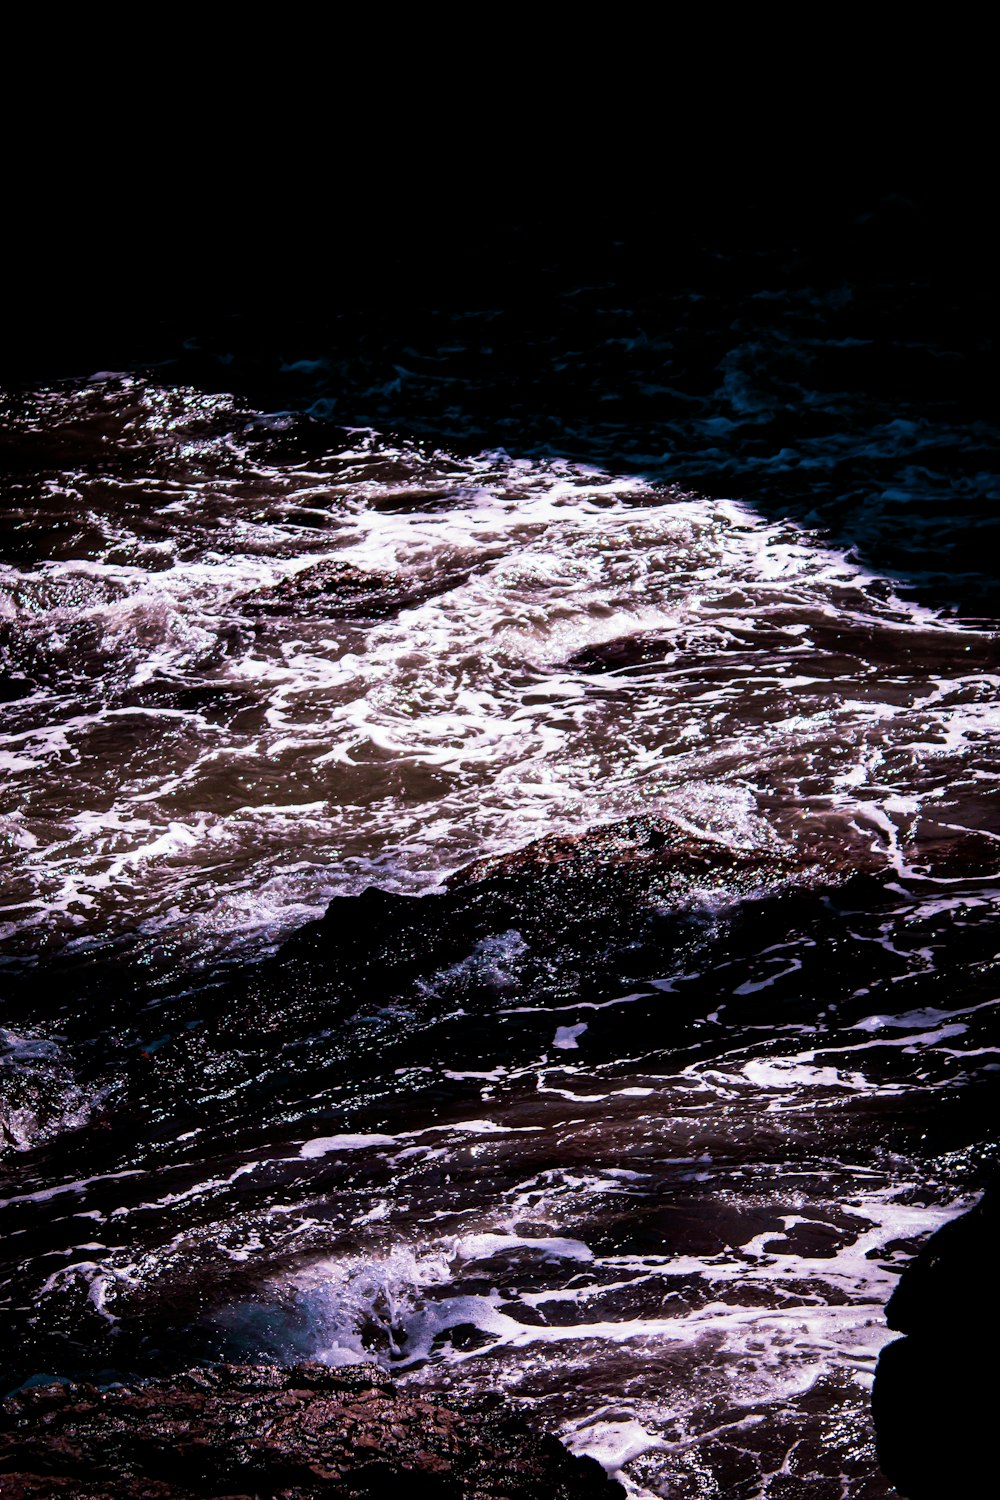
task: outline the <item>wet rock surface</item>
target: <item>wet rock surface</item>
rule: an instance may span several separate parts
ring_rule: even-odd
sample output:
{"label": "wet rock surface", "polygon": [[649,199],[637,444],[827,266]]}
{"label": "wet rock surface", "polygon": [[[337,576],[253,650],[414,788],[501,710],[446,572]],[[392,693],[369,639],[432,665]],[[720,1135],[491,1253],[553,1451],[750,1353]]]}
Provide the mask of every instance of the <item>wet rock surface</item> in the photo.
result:
{"label": "wet rock surface", "polygon": [[[481,859],[456,872],[444,890],[417,896],[375,887],[331,900],[324,916],[301,927],[271,958],[161,1010],[154,1044],[131,1042],[126,1053],[108,1059],[107,1070],[116,1077],[113,1117],[126,1130],[152,1109],[158,1118],[220,1124],[250,1096],[261,1102],[296,1091],[303,1069],[333,1085],[378,1076],[391,1065],[432,1060],[439,1046],[471,1068],[489,1061],[499,1025],[504,1028],[504,1044],[530,1055],[552,1039],[550,1008],[586,1004],[640,983],[701,943],[717,922],[721,897],[734,953],[757,946],[772,927],[777,935],[795,913],[805,922],[823,921],[831,891],[873,884],[866,869],[877,863],[869,850],[845,845],[840,855],[778,844],[739,848],[682,827],[669,817],[651,814],[599,825],[577,836],[546,836],[506,855]],[[654,990],[647,1036],[675,1037],[687,1024],[689,1006],[677,996],[665,1005]],[[516,1032],[502,1014],[514,995],[543,1010],[518,1015]],[[116,997],[99,994],[99,1003],[116,1005],[127,1028],[128,989]],[[587,1010],[590,1039],[603,1036],[603,1016]],[[714,914],[706,919],[700,900],[707,893]]]}
{"label": "wet rock surface", "polygon": [[[280,951],[278,964],[307,961],[314,955],[327,965],[378,962],[384,973],[404,975],[448,960],[476,941],[513,929],[537,952],[575,954],[577,967],[636,943],[649,919],[658,912],[679,911],[702,891],[723,892],[735,899],[776,889],[791,878],[817,869],[817,862],[780,848],[732,848],[720,841],[685,831],[669,818],[649,814],[598,826],[580,835],[543,837],[509,854],[478,860],[452,876],[444,892],[413,899],[375,888],[331,902],[323,919],[300,930]],[[384,934],[380,911],[392,908],[392,920]]]}
{"label": "wet rock surface", "polygon": [[263,1043],[270,1059],[293,1063],[294,1051],[319,1027],[332,1027],[323,1050],[340,1045],[356,1080],[366,1063],[356,1044],[356,1028],[379,1030],[379,1067],[403,1040],[412,1049],[416,1035],[460,1005],[467,1027],[477,1028],[513,992],[566,1004],[610,990],[653,971],[699,928],[698,897],[704,891],[739,903],[795,885],[831,885],[867,862],[864,851],[846,850],[843,866],[783,847],[736,848],[685,830],[667,818],[649,814],[599,826],[577,836],[542,838],[506,856],[483,859],[456,873],[445,890],[416,897],[375,887],[331,901],[323,918],[303,926],[268,962],[206,1001],[198,1027],[161,1047],[152,1060],[141,1058],[142,1088],[148,1095],[161,1079],[173,1098],[185,1073],[195,1089],[201,1076],[230,1087],[250,1068],[256,1089],[264,1085],[258,1062]]}
{"label": "wet rock surface", "polygon": [[885,1312],[889,1326],[906,1335],[881,1351],[872,1398],[880,1466],[897,1490],[909,1500],[938,1500],[942,1495],[982,1493],[983,1477],[993,1467],[996,1385],[991,1362],[1000,1329],[1000,1301],[996,1289],[996,1269],[1000,1229],[1000,1190],[994,1185],[970,1212],[939,1229],[904,1272]]}
{"label": "wet rock surface", "polygon": [[302,569],[271,586],[257,589],[241,596],[237,601],[246,613],[262,616],[280,616],[302,612],[312,616],[327,614],[350,619],[385,619],[448,590],[461,580],[461,575],[449,573],[431,580],[408,579],[394,573],[360,569],[344,561],[325,561]]}
{"label": "wet rock surface", "polygon": [[563,892],[598,881],[613,899],[618,881],[627,880],[631,895],[638,896],[645,886],[648,904],[662,894],[677,899],[709,881],[712,887],[732,881],[732,890],[741,893],[771,885],[805,867],[791,852],[775,847],[737,847],[682,827],[671,818],[654,814],[637,816],[594,827],[582,834],[544,837],[510,853],[478,860],[455,875],[449,888],[461,890],[487,880],[521,879],[549,884],[554,878]]}
{"label": "wet rock surface", "polygon": [[[508,1218],[528,1239],[528,1263],[543,1279],[562,1273],[543,1247],[575,1234],[601,1254],[725,1256],[732,1246],[760,1239],[767,1252],[824,1269],[869,1223],[827,1201],[801,1204],[788,1225],[771,1167],[750,1201],[718,1204],[700,1181],[705,1153],[732,1152],[740,1175],[747,1146],[743,1124],[704,1132],[680,1114],[664,1186],[648,1187],[647,1132],[658,1057],[705,1064],[730,1045],[728,1025],[708,1018],[719,1000],[711,982],[664,990],[646,976],[699,968],[703,944],[725,944],[742,1025],[766,1024],[774,1009],[768,954],[793,929],[808,934],[809,982],[782,988],[782,1011],[789,1024],[807,1026],[841,982],[838,951],[826,941],[842,907],[891,899],[870,876],[849,872],[862,858],[846,847],[840,865],[786,845],[732,848],[663,816],[649,815],[602,824],[577,837],[551,836],[464,868],[443,891],[417,896],[374,888],[339,899],[265,961],[159,1005],[140,1046],[124,1027],[132,991],[118,998],[123,1075],[99,1126],[61,1141],[59,1195],[36,1203],[23,1179],[5,1182],[11,1254],[45,1254],[44,1314],[25,1308],[5,1366],[8,1388],[45,1371],[85,1379],[172,1377],[192,1364],[260,1357],[288,1365],[317,1349],[294,1299],[270,1320],[271,1293],[336,1245],[365,1258],[370,1241],[351,1224],[362,1181],[399,1194],[407,1219],[395,1233],[419,1250],[429,1231],[442,1239],[444,1306],[409,1313],[410,1286],[381,1298],[378,1244],[372,1293],[346,1313],[348,1346],[359,1356],[419,1365],[425,1345],[433,1360],[496,1338],[471,1325],[465,1302],[498,1285],[524,1327],[540,1316],[519,1300],[527,1263],[513,1249],[470,1274],[480,1252],[454,1249],[466,1183],[479,1194],[485,1141],[495,1178],[513,1193],[527,1172],[553,1173],[553,1092],[528,1092],[508,1115],[521,1129],[507,1132],[493,1124],[498,1107],[479,1087],[505,1065],[564,1067],[573,1120],[557,1151],[576,1162],[600,1131],[602,1159],[625,1170],[594,1207],[517,1208]],[[628,995],[630,1035],[650,1051],[647,1069],[581,1087],[580,1068],[621,1048],[622,992]],[[632,1283],[606,1310],[616,1319],[645,1304]],[[219,1309],[245,1306],[256,1331],[250,1339],[225,1320]],[[820,1058],[816,1084],[826,1103],[836,1098],[837,1079]],[[416,1068],[417,1104],[400,1107],[398,1078]],[[133,1141],[144,1130],[160,1141],[149,1171]],[[850,1125],[829,1110],[824,1119],[823,1150]],[[781,1103],[786,1086],[781,1059],[762,1079]],[[439,1170],[433,1158],[454,1131],[456,1160]],[[615,1124],[607,1119],[607,1090],[625,1086]],[[656,1282],[648,1316],[660,1316],[663,1288]],[[740,1071],[737,1098],[759,1086]],[[136,1257],[134,1222],[150,1252]],[[844,1021],[868,1014],[862,996]],[[604,1305],[595,1287],[586,1316]],[[880,1135],[897,1128],[882,1112]],[[409,1199],[412,1162],[421,1176]],[[424,1337],[421,1319],[441,1322]],[[724,911],[714,894],[732,893]]]}
{"label": "wet rock surface", "polygon": [[229,1366],[190,1371],[172,1381],[136,1386],[44,1385],[21,1392],[0,1406],[0,1491],[9,1500],[41,1500],[60,1495],[79,1500],[183,1500],[198,1496],[300,1500],[315,1496],[390,1496],[417,1485],[421,1494],[445,1500],[523,1500],[544,1495],[549,1500],[610,1500],[625,1493],[593,1459],[572,1456],[555,1438],[534,1431],[515,1408],[487,1399],[454,1406],[421,1394],[399,1394],[376,1365],[331,1368],[308,1362],[286,1370],[265,1366]]}
{"label": "wet rock surface", "polygon": [[[431,1061],[446,1032],[448,1053],[473,1068],[490,1057],[498,1024],[504,1025],[504,1044],[532,1053],[553,1035],[549,1007],[585,1004],[643,982],[714,932],[723,903],[733,951],[754,950],[771,927],[778,935],[795,913],[803,922],[824,921],[830,894],[840,889],[876,896],[871,872],[879,862],[870,849],[846,842],[839,851],[778,843],[736,848],[657,813],[600,824],[578,835],[543,837],[504,855],[479,859],[455,873],[443,890],[416,896],[375,886],[331,900],[323,917],[304,925],[264,962],[217,975],[213,983],[161,1006],[150,1043],[131,1030],[132,991],[125,971],[91,969],[92,999],[118,1020],[94,1066],[107,1086],[109,1117],[127,1132],[152,1110],[158,1119],[221,1123],[251,1095],[259,1101],[288,1094],[305,1068],[331,1083],[377,1076],[393,1062]],[[0,1101],[8,1098],[12,1133],[27,1141],[45,1138],[47,1117],[84,1107],[60,1053],[45,1054],[9,1077],[0,1054]],[[654,989],[649,1036],[672,1036],[686,1025],[689,1007],[677,997],[664,1005]],[[540,1013],[523,1012],[514,1031],[501,1014],[514,995]],[[16,1124],[31,1102],[37,1095],[38,1120],[28,1129]],[[603,1035],[601,1014],[587,1012],[591,1038]],[[61,1012],[52,1020],[70,1034],[78,1022]],[[67,970],[66,992],[80,984],[76,970]],[[37,1005],[37,994],[27,985],[25,1003]],[[113,1147],[103,1134],[92,1150]]]}

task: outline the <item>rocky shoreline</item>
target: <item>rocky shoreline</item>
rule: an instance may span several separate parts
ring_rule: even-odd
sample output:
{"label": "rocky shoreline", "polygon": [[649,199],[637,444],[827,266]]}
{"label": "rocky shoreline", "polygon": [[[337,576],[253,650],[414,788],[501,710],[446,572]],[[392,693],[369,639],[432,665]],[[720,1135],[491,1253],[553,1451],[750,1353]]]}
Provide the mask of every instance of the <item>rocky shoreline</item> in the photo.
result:
{"label": "rocky shoreline", "polygon": [[309,1362],[290,1368],[230,1365],[189,1371],[173,1380],[104,1388],[86,1383],[32,1386],[0,1404],[0,1494],[10,1500],[189,1500],[209,1496],[233,1500],[305,1500],[309,1497],[380,1497],[399,1494],[401,1485],[418,1485],[420,1495],[446,1500],[613,1500],[625,1492],[592,1458],[573,1456],[555,1437],[534,1431],[518,1410],[496,1398],[461,1404],[400,1393],[375,1364],[334,1368]]}
{"label": "rocky shoreline", "polygon": [[872,1398],[880,1466],[897,1490],[909,1500],[938,1500],[945,1494],[981,1494],[985,1477],[992,1469],[995,1384],[987,1369],[1000,1323],[1000,1307],[993,1287],[1000,1213],[1000,1190],[994,1185],[971,1211],[937,1231],[905,1270],[885,1310],[888,1325],[904,1335],[881,1351]]}

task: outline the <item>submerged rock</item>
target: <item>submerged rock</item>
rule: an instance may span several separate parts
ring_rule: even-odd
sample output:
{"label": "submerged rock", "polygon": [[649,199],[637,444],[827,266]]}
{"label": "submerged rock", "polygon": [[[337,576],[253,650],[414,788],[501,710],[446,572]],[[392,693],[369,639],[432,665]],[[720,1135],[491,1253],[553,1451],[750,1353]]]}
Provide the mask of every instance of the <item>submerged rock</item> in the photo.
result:
{"label": "submerged rock", "polygon": [[879,1462],[888,1479],[907,1500],[941,1500],[941,1496],[980,1494],[995,1461],[994,1435],[996,1384],[992,1369],[1000,1323],[1000,1300],[995,1283],[1000,1235],[1000,1189],[994,1188],[969,1212],[936,1232],[904,1273],[886,1309],[888,1325],[907,1336],[885,1347],[880,1356],[872,1398]]}
{"label": "submerged rock", "polygon": [[398,1393],[378,1366],[366,1365],[335,1368],[309,1362],[286,1370],[265,1366],[224,1366],[190,1371],[175,1379],[136,1386],[48,1385],[26,1389],[0,1405],[0,1489],[6,1500],[187,1500],[208,1496],[236,1500],[305,1500],[309,1497],[390,1497],[417,1485],[420,1494],[444,1500],[610,1500],[625,1493],[593,1459],[572,1456],[555,1437],[535,1432],[515,1409],[496,1399],[456,1406],[422,1394]]}
{"label": "submerged rock", "polygon": [[[172,1111],[182,1093],[225,1102],[237,1088],[288,1090],[300,1054],[314,1072],[317,1054],[347,1071],[355,1086],[367,1067],[383,1068],[395,1047],[414,1060],[417,1035],[447,1015],[467,1018],[477,1057],[492,1044],[481,1022],[515,989],[523,1006],[540,1006],[537,1028],[551,1038],[550,1008],[611,993],[675,960],[680,944],[697,940],[706,895],[713,911],[725,903],[736,909],[748,898],[818,884],[826,890],[863,861],[857,850],[847,850],[841,866],[785,847],[732,847],[713,837],[684,829],[665,815],[643,815],[596,827],[578,836],[545,837],[507,855],[483,859],[455,874],[444,890],[417,896],[372,887],[331,901],[323,917],[302,927],[265,963],[204,999],[198,1025],[159,1048],[151,1062],[144,1058],[136,1095]],[[666,1004],[658,1009],[660,1033],[684,1007]]]}
{"label": "submerged rock", "polygon": [[376,979],[384,995],[467,955],[481,941],[515,931],[524,952],[543,964],[550,987],[564,978],[615,972],[615,955],[637,952],[655,921],[684,912],[704,893],[732,902],[820,873],[828,880],[832,872],[814,858],[779,847],[731,847],[721,840],[686,830],[664,815],[642,815],[595,827],[580,835],[544,837],[508,854],[481,859],[453,875],[445,891],[412,898],[372,887],[356,896],[334,898],[322,919],[306,925],[283,946],[274,962],[277,973],[304,966],[329,995],[341,984],[368,986]]}
{"label": "submerged rock", "polygon": [[245,612],[260,615],[287,615],[302,612],[333,615],[343,618],[387,618],[455,586],[461,576],[450,573],[434,581],[418,581],[388,572],[362,570],[344,561],[334,560],[321,562],[299,570],[274,585],[257,589],[238,597],[237,602]]}
{"label": "submerged rock", "polygon": [[557,881],[564,886],[600,880],[604,889],[625,879],[633,896],[643,887],[654,901],[658,895],[678,899],[701,887],[724,888],[734,896],[772,885],[807,868],[807,862],[781,846],[733,846],[720,838],[683,828],[670,817],[648,813],[593,827],[582,834],[545,836],[507,854],[481,859],[459,871],[448,884],[453,889],[466,888],[483,881],[520,879],[528,883]]}

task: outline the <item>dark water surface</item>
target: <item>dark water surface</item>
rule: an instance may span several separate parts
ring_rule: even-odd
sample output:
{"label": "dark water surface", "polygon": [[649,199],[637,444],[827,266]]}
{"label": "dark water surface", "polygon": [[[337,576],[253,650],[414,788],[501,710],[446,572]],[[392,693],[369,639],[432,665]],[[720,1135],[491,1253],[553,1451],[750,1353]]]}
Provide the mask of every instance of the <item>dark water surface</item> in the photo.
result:
{"label": "dark water surface", "polygon": [[[890,1493],[876,1466],[867,1403],[888,1294],[925,1235],[973,1201],[996,1154],[996,919],[1000,886],[995,414],[987,398],[988,339],[959,298],[868,264],[864,275],[776,253],[692,262],[689,285],[627,291],[603,262],[594,282],[547,279],[535,305],[430,306],[389,333],[346,315],[334,333],[221,321],[144,367],[11,386],[5,396],[0,554],[2,938],[4,1377],[170,1371],[198,1357],[380,1359],[416,1385],[509,1391],[643,1496],[877,1498]],[[471,861],[621,821],[678,830],[709,852],[696,879],[656,888],[613,935],[572,918],[542,887],[520,923],[425,949],[405,970],[372,938],[370,886],[399,896],[400,921]],[[334,898],[352,968],[348,998],[307,984],[267,957]],[[625,834],[623,860],[647,858],[646,834]]]}

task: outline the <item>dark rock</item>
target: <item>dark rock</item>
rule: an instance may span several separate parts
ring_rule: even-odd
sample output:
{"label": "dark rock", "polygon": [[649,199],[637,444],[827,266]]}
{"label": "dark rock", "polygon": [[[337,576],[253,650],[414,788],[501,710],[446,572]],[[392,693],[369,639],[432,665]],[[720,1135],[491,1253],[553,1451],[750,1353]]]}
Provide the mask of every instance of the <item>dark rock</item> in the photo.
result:
{"label": "dark rock", "polygon": [[[707,890],[736,904],[747,897],[817,884],[827,889],[870,853],[846,850],[840,867],[783,847],[731,848],[718,839],[684,830],[667,817],[647,814],[596,827],[579,836],[545,837],[507,855],[480,860],[454,875],[445,890],[415,897],[374,887],[331,901],[323,917],[300,928],[270,960],[202,1002],[199,1025],[158,1049],[136,1092],[147,1102],[155,1097],[170,1109],[183,1092],[223,1094],[252,1080],[254,1089],[288,1087],[280,1069],[295,1069],[295,1049],[320,1033],[331,1067],[341,1055],[355,1083],[372,1055],[386,1066],[387,1049],[405,1044],[412,1059],[416,1034],[443,1014],[489,1015],[512,986],[529,1002],[569,1004],[658,970],[699,925],[698,895]],[[270,1062],[266,1086],[259,1061],[262,1047]],[[369,1028],[363,1047],[351,1027]],[[662,1008],[664,1026],[680,1006]],[[489,960],[492,947],[504,952],[497,964]],[[538,1022],[551,1034],[547,1013]]]}
{"label": "dark rock", "polygon": [[[376,888],[332,900],[323,918],[300,929],[277,953],[269,981],[344,1007],[376,992],[385,998],[426,994],[418,983],[471,956],[479,943],[514,932],[521,945],[520,985],[542,972],[550,993],[567,987],[574,992],[621,967],[622,954],[635,963],[650,925],[676,915],[702,890],[721,891],[736,900],[817,871],[817,860],[770,848],[730,848],[720,841],[684,831],[666,817],[647,814],[596,827],[578,836],[544,837],[510,854],[479,860],[453,875],[444,892],[412,897]],[[480,1004],[496,1000],[488,985],[482,988]],[[462,1004],[476,1006],[476,996],[465,992]],[[256,1008],[262,1017],[274,1008],[264,1004]]]}
{"label": "dark rock", "polygon": [[238,597],[236,601],[246,613],[261,615],[286,615],[300,613],[332,615],[342,618],[378,619],[391,617],[453,587],[467,575],[447,573],[433,580],[412,580],[387,572],[361,570],[345,561],[323,561],[300,570],[275,585],[254,590]]}
{"label": "dark rock", "polygon": [[309,1497],[387,1497],[408,1493],[408,1485],[437,1500],[610,1500],[625,1493],[592,1459],[573,1456],[553,1437],[535,1432],[510,1404],[488,1399],[459,1406],[419,1393],[399,1393],[375,1365],[333,1369],[312,1362],[284,1370],[267,1366],[224,1366],[193,1370],[172,1380],[134,1386],[50,1385],[29,1388],[0,1404],[0,1489],[6,1500],[48,1500],[189,1500],[207,1496],[237,1500],[305,1500]]}
{"label": "dark rock", "polygon": [[0,702],[14,702],[29,696],[35,689],[35,685],[29,678],[0,673]]}
{"label": "dark rock", "polygon": [[817,868],[817,862],[777,848],[733,848],[716,839],[687,832],[665,816],[645,814],[598,826],[579,835],[544,837],[510,853],[478,860],[453,875],[444,894],[410,898],[371,888],[358,897],[334,899],[320,921],[302,929],[281,951],[288,957],[336,934],[336,953],[349,961],[370,952],[381,968],[399,969],[446,957],[448,949],[512,928],[548,947],[570,938],[584,953],[623,937],[632,942],[645,913],[679,908],[699,890],[723,891],[734,899],[771,888]]}
{"label": "dark rock", "polygon": [[994,1188],[967,1214],[938,1230],[904,1272],[886,1310],[889,1326],[907,1335],[881,1351],[872,1398],[879,1462],[888,1479],[907,1500],[939,1500],[945,1496],[983,1493],[983,1477],[994,1469],[994,1424],[996,1408],[995,1351],[1000,1328],[1000,1297],[997,1293],[996,1269],[1000,1239],[1000,1190]]}
{"label": "dark rock", "polygon": [[[722,840],[683,829],[669,817],[649,813],[598,826],[578,835],[543,837],[512,853],[479,860],[457,873],[448,884],[453,889],[464,889],[484,883],[520,881],[533,887],[555,883],[564,895],[571,887],[588,887],[596,881],[612,898],[623,885],[631,897],[645,897],[644,904],[656,904],[661,897],[676,901],[700,887],[725,888],[735,895],[766,888],[805,869],[807,863],[779,847],[732,847]],[[534,895],[523,904],[534,904]]]}

